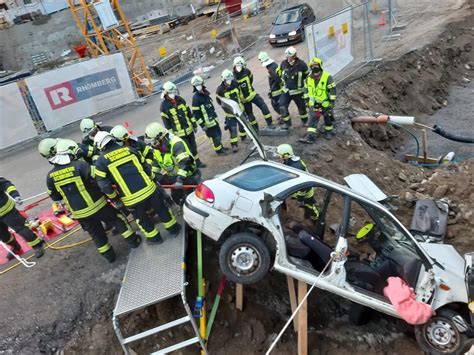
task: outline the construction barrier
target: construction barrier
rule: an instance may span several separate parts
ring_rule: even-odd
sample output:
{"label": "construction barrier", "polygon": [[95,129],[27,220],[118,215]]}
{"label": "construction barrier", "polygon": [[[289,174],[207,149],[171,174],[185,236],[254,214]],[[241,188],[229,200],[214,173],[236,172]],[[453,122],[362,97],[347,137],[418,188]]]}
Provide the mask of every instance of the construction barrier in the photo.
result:
{"label": "construction barrier", "polygon": [[12,145],[36,136],[37,132],[31,118],[27,107],[23,99],[17,83],[12,83],[4,86],[0,86],[0,125],[2,128],[0,131],[0,149],[2,149]]}
{"label": "construction barrier", "polygon": [[134,101],[137,99],[124,58],[121,53],[103,56],[30,77],[25,80],[37,109],[47,129],[51,130],[59,128],[67,124]]}

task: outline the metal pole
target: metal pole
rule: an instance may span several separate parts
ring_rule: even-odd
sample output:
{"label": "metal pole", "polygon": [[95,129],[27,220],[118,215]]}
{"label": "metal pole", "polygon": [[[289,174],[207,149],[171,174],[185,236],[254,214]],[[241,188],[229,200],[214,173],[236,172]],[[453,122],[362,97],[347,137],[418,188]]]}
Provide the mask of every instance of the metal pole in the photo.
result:
{"label": "metal pole", "polygon": [[388,15],[389,19],[388,34],[391,35],[392,33],[392,24],[393,8],[392,0],[388,0]]}
{"label": "metal pole", "polygon": [[196,39],[195,30],[193,29],[192,28],[193,45],[195,51],[197,55],[199,68],[201,68],[202,71],[202,64],[200,54],[196,43]]}
{"label": "metal pole", "polygon": [[374,59],[373,47],[372,44],[371,31],[370,20],[368,15],[369,13],[368,2],[365,2],[364,5],[364,22],[366,23],[367,27],[367,42],[369,49],[370,57],[369,61]]}

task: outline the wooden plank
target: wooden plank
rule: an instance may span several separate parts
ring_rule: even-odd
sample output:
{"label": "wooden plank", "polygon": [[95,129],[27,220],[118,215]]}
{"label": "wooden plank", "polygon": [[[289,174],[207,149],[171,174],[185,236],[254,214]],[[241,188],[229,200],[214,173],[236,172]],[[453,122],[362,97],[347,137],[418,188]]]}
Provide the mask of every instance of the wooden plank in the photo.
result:
{"label": "wooden plank", "polygon": [[[289,295],[292,315],[293,314],[297,307],[297,303],[295,286],[293,277],[287,276],[287,282]],[[297,317],[293,317],[293,323],[295,332],[299,331],[298,330],[297,325],[298,325],[298,321]]]}
{"label": "wooden plank", "polygon": [[236,286],[236,309],[243,311],[243,285],[237,283]]}
{"label": "wooden plank", "polygon": [[406,154],[404,157],[405,161],[407,162],[411,161],[415,161],[419,163],[437,164],[438,162],[438,160],[433,158],[427,157],[425,160],[424,156],[421,156],[417,157],[413,155]]}
{"label": "wooden plank", "polygon": [[[307,301],[305,301],[301,307],[298,313],[298,355],[308,355],[307,328]],[[298,281],[298,303],[302,302],[307,292],[307,284],[301,281]]]}

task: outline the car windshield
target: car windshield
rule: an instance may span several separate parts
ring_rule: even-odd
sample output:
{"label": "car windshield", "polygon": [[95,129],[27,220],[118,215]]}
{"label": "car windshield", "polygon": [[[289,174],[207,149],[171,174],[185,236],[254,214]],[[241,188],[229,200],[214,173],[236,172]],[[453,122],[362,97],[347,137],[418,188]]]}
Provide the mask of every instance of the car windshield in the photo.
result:
{"label": "car windshield", "polygon": [[256,165],[258,166],[253,166],[239,172],[225,179],[226,182],[244,190],[253,191],[258,191],[297,177],[299,175],[267,165]]}
{"label": "car windshield", "polygon": [[277,18],[275,22],[276,25],[280,25],[288,23],[293,23],[299,21],[299,11],[295,10],[294,11],[282,12]]}

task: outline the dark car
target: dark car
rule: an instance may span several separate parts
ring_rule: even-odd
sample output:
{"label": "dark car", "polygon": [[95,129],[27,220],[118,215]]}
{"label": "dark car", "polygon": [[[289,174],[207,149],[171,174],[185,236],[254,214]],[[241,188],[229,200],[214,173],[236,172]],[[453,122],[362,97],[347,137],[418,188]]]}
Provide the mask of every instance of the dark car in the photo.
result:
{"label": "dark car", "polygon": [[272,26],[269,37],[269,43],[272,45],[285,45],[302,41],[305,39],[305,32],[304,27],[309,24],[315,21],[316,17],[311,7],[307,4],[300,4],[283,10],[278,16]]}

